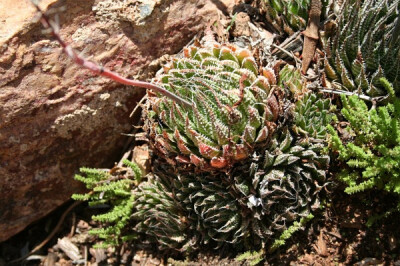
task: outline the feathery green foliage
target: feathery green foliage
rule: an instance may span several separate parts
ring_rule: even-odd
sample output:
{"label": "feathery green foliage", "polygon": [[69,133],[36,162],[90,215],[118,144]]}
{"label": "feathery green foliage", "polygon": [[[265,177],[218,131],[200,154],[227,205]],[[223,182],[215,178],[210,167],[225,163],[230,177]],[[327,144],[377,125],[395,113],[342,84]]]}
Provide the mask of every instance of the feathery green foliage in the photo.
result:
{"label": "feathery green foliage", "polygon": [[365,103],[356,96],[350,97],[341,96],[343,105],[342,113],[344,117],[349,123],[346,130],[351,136],[351,141],[342,141],[334,128],[329,126],[331,148],[339,154],[338,158],[346,163],[348,167],[340,173],[339,178],[349,186],[344,190],[350,194],[374,188],[381,189],[394,193],[400,194],[400,100],[396,99],[391,103],[381,107],[369,109]]}
{"label": "feathery green foliage", "polygon": [[275,121],[278,119],[280,107],[274,93],[273,87],[276,83],[275,73],[270,69],[263,69],[260,76],[257,64],[249,51],[245,49],[240,49],[232,45],[226,46],[216,44],[211,47],[202,47],[192,46],[186,49],[184,58],[174,60],[170,66],[164,67],[164,73],[155,80],[161,86],[193,104],[193,108],[189,109],[180,105],[161,95],[149,97],[149,107],[145,115],[146,126],[155,150],[171,164],[193,165],[202,171],[212,171],[216,169],[227,169],[235,163],[248,158],[256,146],[265,145],[276,127]]}
{"label": "feathery green foliage", "polygon": [[[328,39],[323,39],[325,51],[327,55],[325,62],[325,74],[331,80],[338,81],[332,85],[342,89],[374,97],[379,96],[386,96],[393,93],[387,90],[392,87],[398,96],[400,93],[400,43],[399,32],[394,29],[399,27],[399,0],[347,0],[343,5],[337,24],[336,32]],[[391,83],[391,86],[385,83]]]}
{"label": "feathery green foliage", "polygon": [[307,222],[314,218],[314,215],[312,214],[307,215],[309,216],[303,217],[299,220],[301,221],[297,221],[291,226],[287,229],[280,235],[279,239],[278,240],[277,238],[271,246],[269,250],[271,252],[284,245],[286,241],[287,240],[291,238],[294,233],[298,231],[303,227],[304,227]]}
{"label": "feathery green foliage", "polygon": [[110,210],[103,214],[93,216],[92,219],[99,222],[104,226],[90,230],[91,235],[92,233],[105,241],[94,246],[98,248],[102,247],[115,246],[135,238],[135,234],[127,227],[129,223],[135,197],[132,193],[134,186],[140,182],[142,174],[138,166],[127,160],[123,162],[130,168],[124,168],[111,171],[106,171],[98,169],[80,168],[81,175],[75,175],[75,179],[84,183],[91,192],[84,194],[75,194],[71,196],[75,200],[88,201],[90,206],[104,205],[110,205]]}
{"label": "feathery green foliage", "polygon": [[377,221],[381,219],[387,218],[395,212],[400,212],[400,199],[398,203],[395,207],[388,210],[383,213],[379,214],[375,214],[369,217],[367,223],[365,224],[369,227],[370,227]]}
{"label": "feathery green foliage", "polygon": [[248,251],[240,255],[235,258],[235,261],[241,262],[245,262],[252,266],[255,265],[259,264],[264,258],[264,249],[262,249],[258,251]]}

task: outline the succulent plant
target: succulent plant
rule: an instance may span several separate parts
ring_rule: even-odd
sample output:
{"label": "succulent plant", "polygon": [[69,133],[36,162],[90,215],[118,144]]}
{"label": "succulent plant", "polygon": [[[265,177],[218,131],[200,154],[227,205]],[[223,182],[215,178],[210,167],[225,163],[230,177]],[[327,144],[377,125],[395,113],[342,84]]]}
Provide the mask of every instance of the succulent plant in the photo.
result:
{"label": "succulent plant", "polygon": [[[190,225],[187,221],[187,211],[182,207],[182,203],[175,199],[171,186],[170,181],[165,182],[165,178],[172,177],[172,173],[168,173],[169,166],[168,165],[166,174],[164,170],[159,170],[157,176],[152,175],[147,182],[140,184],[135,192],[135,201],[132,206],[136,210],[131,217],[136,223],[134,231],[146,234],[146,242],[150,244],[157,242],[161,250],[166,248],[181,251],[189,251],[196,241],[194,240],[190,241],[188,232]],[[164,168],[160,165],[159,169]]]}
{"label": "succulent plant", "polygon": [[[294,223],[308,216],[320,206],[319,193],[325,181],[325,171],[329,162],[329,157],[320,154],[321,146],[304,147],[302,143],[295,140],[287,127],[281,137],[275,136],[271,146],[262,156],[254,156],[252,162],[234,167],[231,174],[221,172],[215,175],[211,175],[207,173],[164,175],[156,170],[157,178],[150,183],[144,183],[139,186],[138,196],[134,204],[135,210],[133,216],[139,222],[135,230],[150,236],[153,241],[157,241],[160,247],[182,251],[189,251],[197,247],[201,244],[210,245],[217,248],[227,244],[235,244],[236,249],[260,247],[261,243],[271,244],[275,240]],[[158,168],[171,167],[167,164],[158,163]],[[168,184],[163,183],[166,177]]]}
{"label": "succulent plant", "polygon": [[399,1],[387,0],[373,0],[359,1],[349,0],[345,2],[338,18],[337,27],[333,36],[329,39],[324,39],[324,47],[326,51],[326,58],[324,63],[326,76],[331,80],[339,83],[332,83],[334,87],[373,97],[382,96],[387,96],[389,93],[382,81],[382,77],[391,83],[397,94],[399,94],[400,86],[400,39],[398,35],[399,19]]}
{"label": "succulent plant", "polygon": [[310,0],[284,1],[286,0],[262,0],[264,6],[265,12],[265,16],[268,22],[281,34],[286,34],[291,35],[295,32],[305,28],[307,23],[308,11]]}
{"label": "succulent plant", "polygon": [[[286,34],[291,35],[298,31],[305,29],[307,24],[309,7],[310,7],[311,0],[296,0],[292,1],[284,0],[259,0],[259,5],[264,12],[266,20],[282,35]],[[333,6],[338,6],[340,1],[334,1],[326,0],[322,2],[322,13],[323,17],[326,17],[328,12],[333,9]]]}
{"label": "succulent plant", "polygon": [[208,171],[218,169],[227,169],[235,163],[248,158],[256,146],[262,146],[266,144],[276,128],[276,122],[280,113],[280,106],[274,94],[274,88],[276,84],[276,77],[272,70],[264,68],[261,76],[250,51],[230,45],[221,45],[215,44],[211,47],[200,47],[192,46],[184,50],[184,58],[176,59],[168,66],[164,68],[164,72],[154,80],[158,85],[192,103],[191,109],[179,104],[161,95],[149,95],[148,99],[149,107],[145,115],[146,127],[156,151],[171,164],[193,165],[202,170]]}
{"label": "succulent plant", "polygon": [[319,193],[325,182],[325,172],[329,163],[329,156],[322,154],[325,127],[330,121],[331,116],[326,113],[329,106],[326,102],[305,93],[299,100],[297,105],[290,109],[294,112],[301,111],[307,121],[296,119],[296,115],[292,114],[285,126],[278,128],[262,151],[256,151],[247,159],[232,166],[229,172],[188,172],[176,171],[170,164],[163,162],[165,157],[159,158],[154,165],[155,179],[138,187],[140,197],[136,200],[134,216],[143,221],[135,228],[140,232],[146,233],[155,238],[162,248],[176,249],[182,251],[193,249],[201,244],[208,244],[217,248],[228,244],[235,244],[235,248],[255,248],[265,244],[272,244],[274,240],[281,239],[283,233],[296,224],[296,231],[300,221],[308,220],[314,210],[320,206]]}
{"label": "succulent plant", "polygon": [[321,187],[316,184],[323,184],[325,179],[325,171],[329,162],[329,157],[319,154],[321,147],[317,146],[308,147],[303,145],[301,139],[296,140],[288,128],[284,128],[279,136],[277,134],[271,142],[269,147],[259,159],[251,164],[250,168],[239,168],[233,174],[233,178],[235,186],[235,190],[242,194],[238,198],[242,211],[242,221],[249,221],[249,230],[253,236],[258,237],[264,241],[275,238],[289,227],[294,222],[298,220],[302,217],[306,217],[319,206],[318,193]]}
{"label": "succulent plant", "polygon": [[324,99],[319,95],[313,92],[309,92],[304,94],[302,99],[295,104],[295,111],[294,113],[295,125],[293,129],[296,134],[306,136],[310,141],[324,139],[326,135],[325,125],[329,124],[332,119],[332,115],[330,112],[331,105],[329,99]]}
{"label": "succulent plant", "polygon": [[292,129],[295,134],[303,137],[312,143],[315,141],[319,142],[325,139],[326,133],[326,127],[331,121],[333,117],[332,112],[333,104],[332,106],[329,99],[324,99],[320,93],[310,91],[302,82],[300,70],[290,65],[285,65],[279,74],[279,86],[287,90],[295,100],[293,116],[294,122]]}

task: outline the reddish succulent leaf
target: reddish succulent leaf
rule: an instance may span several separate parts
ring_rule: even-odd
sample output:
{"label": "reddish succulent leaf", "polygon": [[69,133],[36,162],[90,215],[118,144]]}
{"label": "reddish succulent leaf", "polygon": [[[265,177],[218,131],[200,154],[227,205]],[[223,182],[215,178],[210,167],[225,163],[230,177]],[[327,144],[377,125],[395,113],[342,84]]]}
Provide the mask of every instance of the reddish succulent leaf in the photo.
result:
{"label": "reddish succulent leaf", "polygon": [[264,126],[260,131],[255,141],[257,143],[261,142],[267,139],[268,135],[269,135],[269,131],[267,126]]}
{"label": "reddish succulent leaf", "polygon": [[199,142],[199,150],[200,154],[204,156],[206,158],[211,159],[211,158],[219,156],[221,153],[221,151],[220,150],[210,146],[204,143]]}
{"label": "reddish succulent leaf", "polygon": [[191,160],[187,157],[180,155],[179,155],[175,157],[176,161],[180,163],[184,163],[187,164],[191,163]]}
{"label": "reddish succulent leaf", "polygon": [[263,68],[263,76],[267,78],[270,85],[275,85],[277,82],[275,74],[273,69],[267,68]]}
{"label": "reddish succulent leaf", "polygon": [[243,144],[237,144],[235,148],[235,155],[234,159],[238,161],[248,158],[249,154],[248,150],[246,148]]}
{"label": "reddish succulent leaf", "polygon": [[190,157],[190,162],[199,167],[202,167],[206,165],[206,163],[204,159],[197,156],[193,154],[191,154]]}
{"label": "reddish succulent leaf", "polygon": [[228,164],[228,160],[222,157],[215,157],[211,159],[210,163],[212,167],[220,169],[225,168]]}
{"label": "reddish succulent leaf", "polygon": [[175,128],[175,132],[174,134],[175,138],[177,141],[177,145],[180,151],[184,154],[188,154],[192,153],[190,149],[187,147],[180,134],[178,130],[176,129]]}

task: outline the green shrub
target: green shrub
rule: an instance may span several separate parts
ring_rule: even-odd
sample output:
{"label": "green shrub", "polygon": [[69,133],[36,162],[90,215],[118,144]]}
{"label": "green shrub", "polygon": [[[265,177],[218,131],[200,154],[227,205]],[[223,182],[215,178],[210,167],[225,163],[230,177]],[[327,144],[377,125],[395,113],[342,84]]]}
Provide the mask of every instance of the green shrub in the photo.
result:
{"label": "green shrub", "polygon": [[338,159],[348,166],[338,174],[338,178],[347,185],[345,192],[351,194],[364,191],[370,189],[375,189],[384,190],[391,193],[400,194],[400,100],[396,99],[385,106],[369,108],[365,102],[356,96],[347,97],[342,95],[343,108],[341,112],[348,123],[345,129],[346,139],[341,139],[336,131],[332,126],[328,126],[328,130],[330,134],[329,140],[329,144],[333,151],[338,154]]}

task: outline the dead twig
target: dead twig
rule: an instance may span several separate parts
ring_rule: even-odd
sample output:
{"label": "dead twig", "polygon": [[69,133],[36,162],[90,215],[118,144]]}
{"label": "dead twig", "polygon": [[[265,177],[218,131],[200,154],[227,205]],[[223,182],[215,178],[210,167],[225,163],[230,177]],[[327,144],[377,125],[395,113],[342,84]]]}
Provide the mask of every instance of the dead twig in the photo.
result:
{"label": "dead twig", "polygon": [[141,106],[142,108],[142,104],[143,104],[146,99],[147,101],[147,95],[145,96],[138,102],[133,110],[129,116],[131,118],[136,112]]}
{"label": "dead twig", "polygon": [[32,3],[36,8],[40,15],[40,19],[45,28],[49,29],[53,36],[62,47],[64,51],[75,63],[88,69],[98,75],[102,76],[107,77],[121,84],[134,86],[152,90],[161,94],[165,96],[178,103],[190,108],[192,107],[192,104],[171,92],[161,87],[151,83],[135,80],[128,79],[123,77],[116,73],[93,62],[89,61],[80,55],[75,52],[61,37],[59,33],[59,28],[57,24],[50,20],[47,14],[43,11],[41,9],[36,2],[32,0]]}
{"label": "dead twig", "polygon": [[272,42],[271,46],[283,52],[293,59],[298,63],[302,63],[301,62],[297,57],[292,54],[294,53],[291,53],[285,49],[273,43]]}
{"label": "dead twig", "polygon": [[74,211],[72,214],[72,224],[70,232],[68,236],[69,238],[73,236],[75,232],[76,228],[76,215]]}
{"label": "dead twig", "polygon": [[313,244],[313,246],[315,250],[320,256],[327,257],[329,255],[328,252],[326,243],[323,236],[323,232],[321,231],[320,230],[320,234],[317,240],[317,243],[315,244]]}
{"label": "dead twig", "polygon": [[337,238],[338,239],[342,241],[343,241],[343,239],[341,235],[339,233],[327,231],[328,230],[323,230],[323,232]]}
{"label": "dead twig", "polygon": [[378,102],[383,100],[387,98],[386,96],[372,97],[370,97],[366,95],[360,95],[359,93],[355,92],[346,91],[342,90],[322,89],[318,90],[321,92],[336,94],[339,95],[343,95],[350,96],[355,95],[359,97],[360,99],[373,102]]}
{"label": "dead twig", "polygon": [[59,230],[69,212],[81,203],[82,202],[76,201],[67,208],[62,215],[59,220],[57,224],[50,234],[39,244],[28,253],[22,257],[19,258],[9,262],[9,264],[14,264],[23,260],[24,260],[39,250],[49,242],[55,235]]}
{"label": "dead twig", "polygon": [[123,162],[124,160],[129,158],[129,154],[130,155],[132,151],[133,146],[134,145],[130,146],[130,148],[125,152],[117,165],[117,167],[122,167],[124,163]]}

